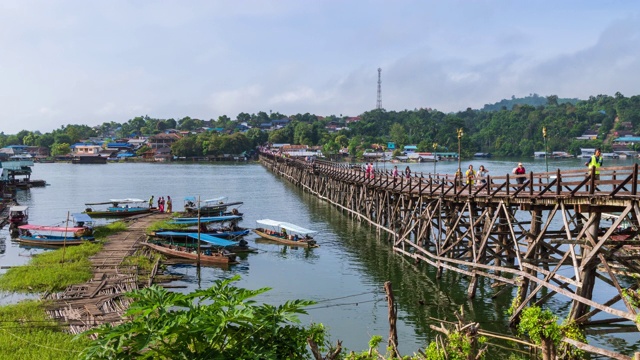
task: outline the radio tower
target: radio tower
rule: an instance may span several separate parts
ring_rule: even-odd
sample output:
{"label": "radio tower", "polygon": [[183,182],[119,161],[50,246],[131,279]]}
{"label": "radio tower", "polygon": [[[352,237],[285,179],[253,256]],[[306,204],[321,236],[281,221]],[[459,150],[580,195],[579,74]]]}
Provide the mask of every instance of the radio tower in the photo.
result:
{"label": "radio tower", "polygon": [[378,78],[377,97],[377,102],[376,109],[382,109],[382,105],[381,86],[381,73],[382,69],[380,68],[378,68]]}

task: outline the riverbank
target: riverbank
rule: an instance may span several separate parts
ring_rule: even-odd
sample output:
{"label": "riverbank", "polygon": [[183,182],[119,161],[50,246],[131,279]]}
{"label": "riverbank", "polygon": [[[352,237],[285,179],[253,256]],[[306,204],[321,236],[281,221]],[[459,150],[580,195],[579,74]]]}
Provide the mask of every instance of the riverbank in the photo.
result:
{"label": "riverbank", "polygon": [[149,252],[139,244],[146,238],[145,231],[151,223],[168,218],[169,214],[156,213],[127,220],[128,227],[122,221],[96,229],[98,237],[103,234],[99,242],[44,253],[34,258],[26,265],[11,268],[3,276],[2,285],[5,290],[32,293],[41,292],[41,300],[32,299],[0,307],[0,320],[3,324],[0,334],[0,354],[13,354],[22,359],[69,359],[73,353],[78,353],[86,347],[88,339],[74,340],[74,335],[105,323],[120,323],[130,301],[125,297],[124,293],[151,284],[153,270],[161,256]]}

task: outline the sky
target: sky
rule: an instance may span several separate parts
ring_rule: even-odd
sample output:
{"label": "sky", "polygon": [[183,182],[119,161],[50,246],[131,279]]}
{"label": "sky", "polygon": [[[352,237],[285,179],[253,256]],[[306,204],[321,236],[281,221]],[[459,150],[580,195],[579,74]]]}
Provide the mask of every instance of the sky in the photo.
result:
{"label": "sky", "polygon": [[233,119],[240,113],[277,112],[287,115],[310,113],[322,116],[356,116],[376,108],[380,67],[382,107],[389,112],[427,108],[448,112],[479,108],[512,96],[521,97],[533,94],[585,99],[599,94],[632,96],[640,94],[640,2],[621,0],[547,0],[527,1],[505,0],[374,0],[370,1],[328,0],[178,0],[174,1],[110,0],[0,0],[0,132],[11,135],[23,130],[49,132],[68,124],[85,124],[91,126],[113,121],[123,123],[139,115],[162,119],[191,117],[206,120],[225,115]]}

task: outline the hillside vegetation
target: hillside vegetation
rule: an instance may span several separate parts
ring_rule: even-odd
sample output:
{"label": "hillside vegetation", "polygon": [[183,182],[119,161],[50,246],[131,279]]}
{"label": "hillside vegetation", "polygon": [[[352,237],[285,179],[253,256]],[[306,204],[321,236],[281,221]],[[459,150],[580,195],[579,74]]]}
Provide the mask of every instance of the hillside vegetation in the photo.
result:
{"label": "hillside vegetation", "polygon": [[[329,156],[347,148],[350,154],[356,156],[378,144],[385,145],[392,140],[398,148],[410,144],[418,145],[418,151],[432,151],[435,143],[438,151],[457,151],[457,130],[462,128],[463,134],[461,140],[463,156],[479,152],[489,152],[498,156],[529,156],[544,149],[543,126],[547,129],[548,151],[566,151],[577,155],[582,147],[602,147],[606,152],[611,150],[610,142],[617,133],[640,134],[640,96],[626,97],[617,92],[613,97],[606,95],[591,96],[588,100],[560,99],[554,95],[542,97],[535,94],[523,99],[504,100],[481,110],[469,109],[455,113],[446,113],[430,109],[391,111],[380,109],[368,111],[355,118],[339,116],[320,117],[309,113],[286,116],[278,113],[239,114],[235,120],[224,115],[215,120],[203,120],[186,117],[180,120],[137,117],[121,124],[112,122],[93,127],[85,125],[66,125],[50,133],[22,131],[14,135],[0,134],[0,147],[11,145],[24,145],[48,147],[53,155],[69,152],[69,145],[93,136],[99,136],[114,139],[153,135],[172,128],[190,133],[172,146],[172,154],[181,157],[202,156],[250,151],[263,142],[313,145],[322,146],[323,152]],[[259,128],[266,123],[284,118],[291,120],[284,126],[264,131]],[[575,139],[586,133],[598,135],[596,140],[581,140]],[[528,105],[532,101],[545,104]],[[249,128],[240,125],[245,122]]]}

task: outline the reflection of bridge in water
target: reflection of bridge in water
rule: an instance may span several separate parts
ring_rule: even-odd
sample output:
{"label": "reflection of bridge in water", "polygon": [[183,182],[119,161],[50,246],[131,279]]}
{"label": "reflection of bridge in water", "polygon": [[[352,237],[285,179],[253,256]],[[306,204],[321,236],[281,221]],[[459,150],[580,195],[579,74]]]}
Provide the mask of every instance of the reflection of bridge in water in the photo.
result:
{"label": "reflection of bridge in water", "polygon": [[393,235],[393,250],[417,261],[424,261],[437,268],[440,275],[445,269],[469,276],[468,297],[475,297],[479,277],[487,277],[505,292],[517,287],[516,308],[511,319],[514,323],[527,305],[542,305],[556,297],[572,302],[568,317],[581,325],[630,326],[636,319],[637,311],[625,293],[634,293],[638,286],[634,280],[630,286],[628,274],[640,273],[640,243],[639,230],[640,206],[638,166],[600,168],[600,179],[584,170],[572,170],[552,173],[526,174],[521,185],[514,175],[489,177],[486,184],[467,184],[452,175],[415,174],[410,178],[394,177],[388,172],[377,172],[374,178],[367,178],[366,173],[347,164],[318,161],[314,163],[262,154],[261,162],[273,172],[336,206],[355,217]]}

